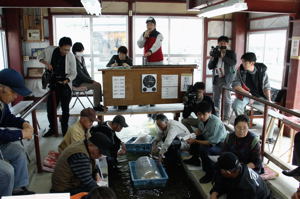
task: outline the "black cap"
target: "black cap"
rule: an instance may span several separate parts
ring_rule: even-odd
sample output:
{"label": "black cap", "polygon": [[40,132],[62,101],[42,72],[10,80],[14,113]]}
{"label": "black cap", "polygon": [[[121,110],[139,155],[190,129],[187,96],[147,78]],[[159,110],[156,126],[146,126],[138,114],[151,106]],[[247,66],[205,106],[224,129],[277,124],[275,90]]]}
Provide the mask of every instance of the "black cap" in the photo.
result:
{"label": "black cap", "polygon": [[220,169],[229,170],[233,170],[237,168],[240,162],[239,162],[238,158],[235,154],[230,152],[225,152],[227,153],[223,153],[218,159],[218,165]]}
{"label": "black cap", "polygon": [[152,17],[148,17],[146,21],[146,23],[150,22],[154,24],[156,24],[156,22],[154,18]]}
{"label": "black cap", "polygon": [[32,92],[26,88],[25,85],[24,78],[16,71],[12,69],[4,69],[0,71],[0,84],[2,84],[10,88],[18,94],[22,96],[27,96]]}
{"label": "black cap", "polygon": [[112,122],[112,123],[116,123],[122,126],[123,127],[128,127],[127,123],[126,123],[125,119],[122,115],[119,115],[115,116]]}
{"label": "black cap", "polygon": [[96,145],[103,155],[108,156],[112,155],[110,153],[110,152],[112,145],[112,144],[108,137],[102,133],[98,132],[94,132],[89,139],[89,141]]}

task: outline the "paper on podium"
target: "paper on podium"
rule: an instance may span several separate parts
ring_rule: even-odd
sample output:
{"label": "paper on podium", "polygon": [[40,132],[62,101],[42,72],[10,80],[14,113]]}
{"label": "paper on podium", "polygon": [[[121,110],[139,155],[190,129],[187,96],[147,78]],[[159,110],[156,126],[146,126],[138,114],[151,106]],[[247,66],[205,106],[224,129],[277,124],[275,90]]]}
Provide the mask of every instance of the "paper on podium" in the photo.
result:
{"label": "paper on podium", "polygon": [[52,198],[59,199],[70,199],[70,193],[50,193],[48,194],[38,194],[28,195],[12,196],[3,196],[2,199],[54,199]]}

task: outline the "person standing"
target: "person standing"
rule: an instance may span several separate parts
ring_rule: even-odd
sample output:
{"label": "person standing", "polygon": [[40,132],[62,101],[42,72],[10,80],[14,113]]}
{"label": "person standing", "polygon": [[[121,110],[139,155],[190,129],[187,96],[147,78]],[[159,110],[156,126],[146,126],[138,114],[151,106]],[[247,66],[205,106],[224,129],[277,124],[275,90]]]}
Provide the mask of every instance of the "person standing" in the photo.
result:
{"label": "person standing", "polygon": [[73,86],[78,87],[82,86],[87,88],[88,89],[92,89],[93,91],[94,107],[92,108],[96,111],[103,111],[107,109],[101,104],[102,98],[102,92],[101,85],[100,83],[93,80],[89,74],[86,67],[85,61],[83,56],[84,48],[83,44],[79,42],[75,42],[72,48],[73,55],[74,53],[76,60],[77,77],[72,81]]}
{"label": "person standing", "polygon": [[67,131],[68,127],[69,113],[69,104],[71,100],[72,96],[71,88],[72,86],[72,82],[75,78],[77,74],[76,69],[76,62],[75,57],[70,51],[72,44],[72,40],[68,37],[62,37],[59,41],[59,47],[55,46],[50,46],[44,49],[44,51],[38,56],[38,60],[45,65],[47,70],[52,71],[52,75],[49,87],[51,92],[48,97],[47,104],[47,114],[49,122],[49,128],[48,132],[44,134],[44,137],[48,137],[54,135],[54,122],[53,117],[54,113],[52,109],[57,108],[53,106],[52,96],[55,92],[56,100],[57,107],[60,102],[61,103],[62,113],[61,124],[62,134],[65,135]]}
{"label": "person standing", "polygon": [[154,18],[153,17],[149,17],[146,21],[147,26],[147,30],[142,34],[137,42],[138,47],[140,48],[144,48],[144,56],[146,59],[146,65],[162,65],[163,63],[162,43],[163,39],[163,35],[159,32],[156,29],[156,22]]}
{"label": "person standing", "polygon": [[5,69],[0,71],[0,196],[18,195],[34,194],[34,192],[27,190],[26,186],[29,184],[29,178],[27,164],[27,158],[23,147],[19,141],[23,139],[31,139],[33,134],[33,127],[25,120],[19,117],[15,117],[10,111],[8,104],[13,102],[17,97],[18,95],[25,96],[29,95],[31,92],[25,87],[23,78],[17,71],[10,69]]}
{"label": "person standing", "polygon": [[[231,84],[234,78],[235,72],[236,58],[236,54],[234,51],[227,49],[229,41],[229,38],[225,36],[218,37],[218,46],[212,49],[210,53],[211,58],[208,64],[208,68],[213,71],[213,96],[214,104],[217,109],[217,116],[219,116],[220,110],[220,101],[222,93],[222,89],[225,85],[225,87],[231,87]],[[224,120],[229,120],[230,115],[231,99],[230,91],[226,90],[225,93],[224,116]]]}

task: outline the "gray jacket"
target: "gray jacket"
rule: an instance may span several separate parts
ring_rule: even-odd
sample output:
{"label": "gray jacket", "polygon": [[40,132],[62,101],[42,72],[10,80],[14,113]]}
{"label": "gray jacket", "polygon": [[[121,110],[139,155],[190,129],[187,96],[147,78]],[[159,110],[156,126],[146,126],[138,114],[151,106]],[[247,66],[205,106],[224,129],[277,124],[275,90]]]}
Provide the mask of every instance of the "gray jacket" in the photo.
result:
{"label": "gray jacket", "polygon": [[[227,88],[228,87],[230,87],[235,75],[236,56],[236,54],[234,51],[230,50],[226,50],[226,53],[222,60],[224,63],[225,80]],[[211,58],[208,64],[208,68],[212,70],[213,70],[213,76],[216,76],[214,68],[215,69],[217,66],[219,57],[215,57]]]}

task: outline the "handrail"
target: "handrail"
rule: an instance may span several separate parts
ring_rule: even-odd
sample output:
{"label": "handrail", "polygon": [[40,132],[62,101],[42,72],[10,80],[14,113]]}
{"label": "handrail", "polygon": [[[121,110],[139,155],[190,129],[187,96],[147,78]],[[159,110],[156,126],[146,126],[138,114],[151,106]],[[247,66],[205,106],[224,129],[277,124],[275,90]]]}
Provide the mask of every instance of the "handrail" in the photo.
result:
{"label": "handrail", "polygon": [[252,99],[261,103],[264,105],[264,120],[262,132],[262,137],[261,154],[263,158],[264,156],[270,160],[272,162],[279,167],[284,170],[287,169],[291,169],[288,165],[284,165],[283,163],[273,160],[277,160],[275,156],[273,158],[272,154],[270,154],[264,151],[265,142],[266,138],[265,138],[267,122],[268,112],[268,107],[272,107],[277,109],[281,111],[295,116],[300,117],[300,113],[286,108],[282,106],[278,105],[266,100],[258,98],[254,96],[235,90],[232,89],[227,87],[223,87],[222,92],[222,100],[221,117],[223,120],[223,114],[224,100],[225,100],[223,96],[225,96],[225,90],[228,90],[234,92],[250,99]]}
{"label": "handrail", "polygon": [[233,90],[233,89],[226,87],[222,87],[225,89],[236,93],[246,97],[262,103],[269,106],[273,107],[282,111],[298,117],[300,117],[300,113],[286,108],[282,106],[275,104],[267,100],[261,99],[251,95],[249,95],[245,93],[241,92],[237,90]]}
{"label": "handrail", "polygon": [[48,92],[41,97],[37,100],[36,100],[24,111],[20,114],[20,117],[23,118],[27,117],[37,106],[49,96],[50,92],[49,90]]}

